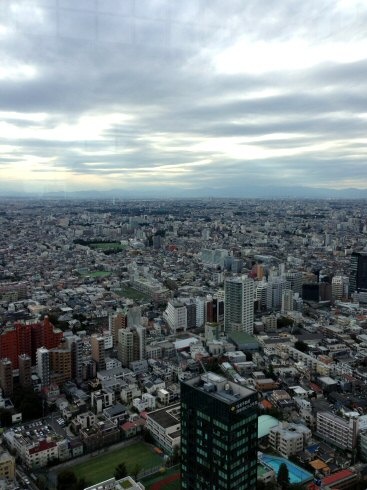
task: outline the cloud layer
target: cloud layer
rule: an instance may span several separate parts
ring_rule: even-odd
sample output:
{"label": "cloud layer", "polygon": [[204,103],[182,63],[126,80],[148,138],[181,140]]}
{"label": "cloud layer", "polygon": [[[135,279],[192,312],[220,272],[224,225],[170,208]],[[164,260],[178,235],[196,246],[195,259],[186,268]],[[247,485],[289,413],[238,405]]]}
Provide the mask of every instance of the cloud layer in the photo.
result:
{"label": "cloud layer", "polygon": [[301,3],[291,0],[208,1],[204,0],[61,0],[10,0],[3,5],[0,21],[0,187],[33,191],[121,188],[147,190],[155,188],[180,189],[241,187],[244,193],[255,186],[291,187],[297,185],[319,188],[367,188],[366,150],[367,96],[367,7],[364,1],[320,0]]}

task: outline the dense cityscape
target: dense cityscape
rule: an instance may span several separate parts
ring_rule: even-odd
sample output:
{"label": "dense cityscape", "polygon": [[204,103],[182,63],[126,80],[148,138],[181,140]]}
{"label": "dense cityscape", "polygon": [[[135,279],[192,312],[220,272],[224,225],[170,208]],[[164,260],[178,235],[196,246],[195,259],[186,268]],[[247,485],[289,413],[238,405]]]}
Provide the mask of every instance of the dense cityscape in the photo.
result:
{"label": "dense cityscape", "polygon": [[319,200],[204,199],[188,200],[38,200],[9,198],[0,202],[0,343],[1,425],[0,488],[150,489],[167,488],[199,489],[312,488],[364,489],[367,484],[367,264],[365,201]]}
{"label": "dense cityscape", "polygon": [[361,0],[245,0],[8,0],[0,2],[0,453],[0,490],[367,490],[367,174],[366,170],[367,70],[367,3]]}

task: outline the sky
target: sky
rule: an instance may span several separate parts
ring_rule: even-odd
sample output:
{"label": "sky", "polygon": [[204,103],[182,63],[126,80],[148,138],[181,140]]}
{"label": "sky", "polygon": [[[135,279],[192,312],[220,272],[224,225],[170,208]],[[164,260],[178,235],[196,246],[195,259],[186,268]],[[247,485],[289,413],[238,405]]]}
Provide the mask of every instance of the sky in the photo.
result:
{"label": "sky", "polygon": [[41,193],[116,189],[168,195],[189,192],[228,193],[266,192],[279,188],[290,189],[300,186],[312,189],[367,189],[367,1],[353,0],[136,0],[0,0],[0,193],[18,191]]}

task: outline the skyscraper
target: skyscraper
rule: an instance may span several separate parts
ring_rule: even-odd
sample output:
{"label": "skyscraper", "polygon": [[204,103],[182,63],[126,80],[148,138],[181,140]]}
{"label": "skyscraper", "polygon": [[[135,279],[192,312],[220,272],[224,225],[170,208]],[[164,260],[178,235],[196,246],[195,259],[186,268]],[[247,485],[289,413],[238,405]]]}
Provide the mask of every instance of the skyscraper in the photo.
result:
{"label": "skyscraper", "polygon": [[224,328],[226,333],[237,332],[245,332],[251,334],[253,333],[254,313],[254,280],[248,277],[244,276],[240,278],[237,277],[229,279],[225,281],[224,317]]}
{"label": "skyscraper", "polygon": [[252,490],[256,488],[257,468],[257,392],[229,381],[223,377],[210,372],[181,383],[181,465],[182,489],[211,490],[215,489],[232,490]]}
{"label": "skyscraper", "polygon": [[356,292],[367,292],[367,252],[353,252],[351,258],[350,289],[351,293]]}

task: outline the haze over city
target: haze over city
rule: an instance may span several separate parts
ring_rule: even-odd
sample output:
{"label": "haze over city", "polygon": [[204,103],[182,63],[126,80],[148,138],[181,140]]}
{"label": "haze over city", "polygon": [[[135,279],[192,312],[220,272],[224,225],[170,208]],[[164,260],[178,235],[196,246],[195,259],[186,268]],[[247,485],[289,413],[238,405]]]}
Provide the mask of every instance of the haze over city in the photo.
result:
{"label": "haze over city", "polygon": [[[0,53],[3,61],[0,71],[0,194],[67,192],[116,190],[150,196],[167,195],[273,196],[284,195],[361,196],[367,185],[365,166],[367,11],[366,2],[321,0],[302,3],[291,1],[204,2],[105,0],[101,1],[41,0],[29,2],[12,0],[3,4],[0,28]],[[347,189],[360,189],[358,194]]]}

